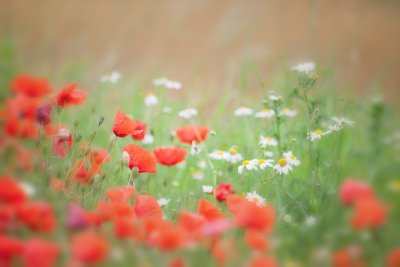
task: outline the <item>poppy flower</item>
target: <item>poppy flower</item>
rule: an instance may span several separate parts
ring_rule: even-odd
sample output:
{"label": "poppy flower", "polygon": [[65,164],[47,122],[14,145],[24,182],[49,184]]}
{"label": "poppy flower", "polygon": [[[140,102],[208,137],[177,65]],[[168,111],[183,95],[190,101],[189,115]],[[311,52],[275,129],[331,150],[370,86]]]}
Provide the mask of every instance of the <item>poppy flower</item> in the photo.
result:
{"label": "poppy flower", "polygon": [[52,207],[48,203],[44,202],[27,202],[18,206],[17,211],[17,216],[20,221],[26,226],[33,231],[52,232],[55,228],[55,218]]}
{"label": "poppy flower", "polygon": [[24,243],[22,255],[23,262],[25,267],[35,267],[39,266],[44,267],[50,267],[54,266],[57,259],[60,251],[59,247],[55,244],[48,241],[43,240],[35,238],[28,241]]}
{"label": "poppy flower", "polygon": [[51,87],[45,79],[38,78],[23,74],[16,76],[12,82],[11,83],[11,88],[14,92],[21,93],[29,97],[41,97],[47,94],[52,91]]}
{"label": "poppy flower", "polygon": [[362,259],[361,256],[361,249],[357,246],[350,246],[350,247],[334,252],[332,256],[332,263],[333,267],[365,267],[366,265]]}
{"label": "poppy flower", "polygon": [[138,169],[139,173],[147,172],[152,173],[156,173],[156,159],[153,154],[144,148],[138,145],[134,144],[129,144],[124,147],[124,154],[127,159],[128,166],[130,169],[134,168],[134,167]]}
{"label": "poppy flower", "polygon": [[1,203],[10,204],[16,204],[21,203],[26,201],[27,197],[25,192],[16,181],[16,180],[10,177],[4,176],[0,178],[0,205]]}
{"label": "poppy flower", "polygon": [[143,122],[141,120],[137,120],[135,121],[136,125],[135,131],[131,134],[132,138],[136,140],[143,140],[145,136],[146,132],[147,125]]}
{"label": "poppy flower", "polygon": [[390,251],[387,257],[387,267],[399,267],[400,265],[400,248],[395,248]]}
{"label": "poppy flower", "polygon": [[360,181],[353,179],[347,179],[342,185],[340,189],[340,199],[343,205],[348,205],[353,204],[355,200],[361,197],[369,196],[373,196],[374,194],[372,188],[367,184],[361,181]]}
{"label": "poppy flower", "polygon": [[223,265],[231,258],[236,255],[236,245],[235,240],[230,238],[224,239],[218,238],[215,242],[211,248],[211,253],[212,255],[219,265]]}
{"label": "poppy flower", "polygon": [[268,244],[266,238],[264,234],[260,232],[255,230],[250,229],[245,232],[245,241],[248,246],[252,249],[256,251],[260,251],[260,252],[264,251],[268,248]]}
{"label": "poppy flower", "polygon": [[57,94],[56,98],[57,106],[64,108],[68,107],[72,105],[79,105],[83,103],[86,99],[87,93],[84,91],[78,89],[78,85],[75,82],[71,84],[66,86]]}
{"label": "poppy flower", "polygon": [[135,122],[124,112],[119,110],[116,114],[115,117],[113,129],[114,134],[119,137],[124,137],[128,135],[133,134],[135,131],[137,126]]}
{"label": "poppy flower", "polygon": [[206,221],[204,217],[200,214],[188,212],[181,212],[178,217],[178,223],[180,227],[186,231],[186,235],[191,239],[195,241],[201,240],[202,236],[202,230],[204,225]]}
{"label": "poppy flower", "polygon": [[175,131],[176,135],[179,139],[180,141],[184,143],[191,144],[194,142],[198,143],[203,142],[206,138],[208,134],[209,130],[209,128],[205,126],[184,126],[186,127],[179,128]]}
{"label": "poppy flower", "polygon": [[225,217],[221,211],[212,203],[204,199],[200,199],[198,203],[198,213],[202,215],[207,219],[205,220],[210,220],[210,221],[223,218]]}
{"label": "poppy flower", "polygon": [[85,159],[78,159],[74,164],[72,168],[72,172],[71,172],[75,180],[79,182],[83,185],[87,185],[92,179],[96,174],[100,174],[101,170],[99,165],[95,163],[93,163],[89,160],[84,158]]}
{"label": "poppy flower", "polygon": [[43,125],[47,125],[51,122],[52,114],[52,107],[50,104],[46,104],[37,108],[36,113],[36,119],[39,124]]}
{"label": "poppy flower", "polygon": [[0,266],[9,267],[14,266],[12,265],[13,259],[14,257],[18,256],[22,253],[23,249],[23,245],[21,241],[15,239],[7,236],[0,235]]}
{"label": "poppy flower", "polygon": [[277,267],[279,266],[276,260],[275,259],[265,255],[256,254],[251,258],[248,266],[251,267]]}
{"label": "poppy flower", "polygon": [[86,264],[93,264],[101,262],[106,258],[108,251],[108,245],[105,239],[101,236],[95,233],[91,232],[85,232],[77,234],[72,240],[70,247],[71,253],[73,258],[77,261]]}
{"label": "poppy flower", "polygon": [[108,152],[105,150],[101,148],[91,148],[89,152],[89,157],[92,163],[95,164],[100,165],[106,162],[110,162],[111,161],[111,157],[110,157]]}
{"label": "poppy flower", "polygon": [[160,219],[162,219],[162,210],[159,205],[156,199],[151,196],[147,195],[138,195],[135,201],[134,206],[135,213],[139,218],[148,217],[152,217]]}
{"label": "poppy flower", "polygon": [[184,234],[183,230],[167,221],[159,220],[156,229],[149,235],[148,244],[151,246],[156,247],[163,251],[169,251],[180,248],[184,243]]}
{"label": "poppy flower", "polygon": [[214,192],[216,199],[221,202],[226,201],[227,196],[231,194],[234,194],[234,191],[232,185],[229,183],[222,183],[218,184]]}
{"label": "poppy flower", "polygon": [[60,179],[53,177],[50,180],[50,184],[55,191],[59,191],[57,192],[64,190],[66,186],[65,182]]}
{"label": "poppy flower", "polygon": [[176,147],[171,146],[167,147],[157,147],[153,149],[154,154],[158,163],[167,166],[172,166],[184,161],[187,154],[187,151],[183,149]]}
{"label": "poppy flower", "polygon": [[111,202],[128,202],[129,200],[136,192],[135,188],[131,186],[123,186],[125,187],[120,187],[107,189],[105,193]]}
{"label": "poppy flower", "polygon": [[52,150],[53,154],[57,156],[62,158],[66,156],[70,151],[72,148],[73,143],[73,139],[72,135],[70,131],[64,128],[60,128],[57,135],[54,137],[52,146]]}
{"label": "poppy flower", "polygon": [[137,230],[134,223],[133,218],[121,217],[118,217],[113,220],[114,225],[114,232],[115,236],[121,239],[130,237],[134,235]]}
{"label": "poppy flower", "polygon": [[355,212],[353,216],[351,221],[352,225],[355,229],[360,230],[368,228],[377,228],[383,224],[386,220],[388,213],[388,207],[384,204],[379,201],[376,197],[372,196],[373,197],[364,197],[360,198],[355,201]]}
{"label": "poppy flower", "polygon": [[90,225],[90,221],[88,216],[85,210],[76,204],[70,203],[67,205],[67,212],[66,225],[68,229],[72,230],[76,230],[83,229],[89,226]]}
{"label": "poppy flower", "polygon": [[14,206],[8,204],[2,205],[4,204],[0,204],[0,234],[3,233],[8,233],[8,232],[13,230],[17,225],[15,223],[15,218],[16,210]]}

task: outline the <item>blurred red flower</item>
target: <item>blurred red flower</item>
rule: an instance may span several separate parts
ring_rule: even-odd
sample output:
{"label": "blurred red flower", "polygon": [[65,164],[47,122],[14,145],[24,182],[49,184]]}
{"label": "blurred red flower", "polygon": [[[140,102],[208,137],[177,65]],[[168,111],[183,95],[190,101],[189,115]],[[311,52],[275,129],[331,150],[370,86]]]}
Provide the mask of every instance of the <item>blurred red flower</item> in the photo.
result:
{"label": "blurred red flower", "polygon": [[87,94],[84,90],[80,90],[79,91],[78,86],[75,82],[71,84],[66,86],[57,94],[56,99],[57,104],[59,107],[66,108],[72,105],[79,105],[83,103],[86,99]]}
{"label": "blurred red flower", "polygon": [[393,248],[389,253],[387,257],[387,267],[400,267],[400,248]]}
{"label": "blurred red flower", "polygon": [[11,83],[11,88],[14,92],[21,93],[29,97],[41,97],[47,94],[52,91],[51,87],[45,79],[38,78],[31,76],[23,74],[16,76],[12,82]]}
{"label": "blurred red flower", "polygon": [[176,131],[176,135],[179,139],[181,142],[191,144],[194,142],[198,143],[203,142],[206,138],[208,134],[209,130],[209,128],[205,126],[186,126],[184,127],[178,128]]}
{"label": "blurred red flower", "polygon": [[0,235],[0,266],[5,267],[10,267],[15,265],[12,265],[13,259],[14,257],[18,256],[22,253],[23,249],[23,245],[21,241],[15,239],[7,236]]}
{"label": "blurred red flower", "polygon": [[221,183],[219,184],[218,184],[214,192],[215,196],[218,201],[222,202],[226,201],[227,196],[231,194],[234,194],[234,191],[232,185],[229,183]]}
{"label": "blurred red flower", "polygon": [[71,240],[70,248],[72,256],[76,261],[81,262],[87,264],[93,264],[101,262],[107,257],[108,249],[108,245],[105,239],[100,235],[93,232],[82,232],[73,237],[72,242]]}
{"label": "blurred red flower", "polygon": [[162,211],[156,199],[151,196],[147,195],[138,195],[136,198],[134,205],[135,214],[140,218],[149,217],[153,217],[158,219],[162,219]]}
{"label": "blurred red flower", "polygon": [[368,196],[373,196],[374,194],[372,188],[367,184],[361,181],[360,181],[353,179],[348,179],[342,183],[340,190],[340,199],[343,205],[349,205],[354,203],[354,201],[361,197]]}
{"label": "blurred red flower", "polygon": [[173,250],[181,247],[184,243],[184,233],[182,229],[176,226],[165,220],[157,220],[154,228],[149,235],[148,240],[148,245],[159,248],[160,250],[167,251]]}
{"label": "blurred red flower", "polygon": [[124,147],[124,153],[129,156],[129,160],[127,160],[127,164],[131,170],[134,167],[138,168],[139,173],[147,172],[152,173],[156,173],[156,160],[154,156],[154,155],[144,148],[138,145],[134,144],[129,144]]}
{"label": "blurred red flower", "polygon": [[50,267],[54,266],[60,251],[59,247],[55,244],[48,241],[43,240],[35,238],[25,242],[23,248],[22,257],[25,267]]}
{"label": "blurred red flower", "polygon": [[384,204],[379,201],[376,197],[372,196],[368,196],[366,197],[358,198],[355,202],[355,212],[352,218],[351,222],[353,226],[356,230],[360,230],[368,228],[376,228],[382,225],[386,220],[388,212],[388,207]]}
{"label": "blurred red flower", "polygon": [[20,186],[14,178],[6,176],[0,176],[0,204],[4,203],[7,204],[18,204],[26,201],[27,197],[25,192]]}
{"label": "blurred red flower", "polygon": [[224,218],[225,216],[214,204],[204,199],[200,199],[198,203],[198,213],[204,216],[205,219],[210,221]]}
{"label": "blurred red flower", "polygon": [[72,135],[70,131],[64,128],[60,128],[57,135],[54,137],[52,147],[53,154],[62,158],[66,156],[70,151],[72,148],[73,143],[73,139]]}
{"label": "blurred red flower", "polygon": [[111,202],[128,202],[129,200],[136,192],[135,188],[131,186],[122,186],[124,187],[119,187],[107,189],[105,193],[108,198]]}
{"label": "blurred red flower", "polygon": [[136,120],[135,123],[136,123],[136,127],[134,131],[131,135],[133,139],[138,140],[143,140],[145,136],[146,132],[147,125],[143,122],[140,120]]}
{"label": "blurred red flower", "polygon": [[153,150],[155,156],[158,163],[162,165],[168,166],[172,166],[182,162],[184,161],[187,154],[187,151],[178,147],[169,146],[167,147],[155,147]]}
{"label": "blurred red flower", "polygon": [[17,211],[17,215],[19,220],[26,226],[33,231],[52,232],[56,228],[55,218],[52,207],[46,202],[40,201],[36,202],[27,202],[22,204],[18,206]]}
{"label": "blurred red flower", "polygon": [[115,116],[113,130],[114,134],[119,137],[124,137],[128,135],[130,135],[134,133],[137,126],[136,122],[134,122],[125,112],[118,110]]}
{"label": "blurred red flower", "polygon": [[276,260],[275,259],[265,255],[255,254],[257,255],[252,256],[251,258],[248,266],[251,267],[277,267],[279,266]]}
{"label": "blurred red flower", "polygon": [[253,250],[262,252],[266,250],[268,247],[268,243],[266,237],[263,233],[260,232],[255,230],[250,229],[245,231],[245,241],[248,246]]}
{"label": "blurred red flower", "polygon": [[350,246],[350,247],[340,250],[336,251],[332,256],[332,261],[333,267],[365,267],[366,265],[362,259],[361,256],[361,249],[357,246]]}

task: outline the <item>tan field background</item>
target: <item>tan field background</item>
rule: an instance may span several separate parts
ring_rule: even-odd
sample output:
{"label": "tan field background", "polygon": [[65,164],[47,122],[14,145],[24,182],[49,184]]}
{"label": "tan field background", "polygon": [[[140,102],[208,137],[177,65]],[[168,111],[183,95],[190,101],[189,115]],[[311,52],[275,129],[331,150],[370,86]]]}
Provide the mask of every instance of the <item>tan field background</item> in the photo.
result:
{"label": "tan field background", "polygon": [[15,41],[22,71],[49,76],[63,69],[64,65],[71,62],[84,63],[90,66],[89,77],[93,78],[115,69],[126,75],[148,79],[160,75],[164,75],[187,84],[200,83],[202,88],[228,90],[239,86],[240,75],[247,67],[249,76],[257,79],[257,71],[266,79],[278,70],[304,60],[314,60],[323,70],[332,70],[333,78],[344,88],[354,87],[357,95],[369,93],[379,86],[385,96],[394,103],[399,104],[400,88],[400,1],[392,0],[290,0],[250,0],[246,1],[200,0],[167,0],[139,1],[117,0],[113,1],[93,0],[0,0],[0,36]]}

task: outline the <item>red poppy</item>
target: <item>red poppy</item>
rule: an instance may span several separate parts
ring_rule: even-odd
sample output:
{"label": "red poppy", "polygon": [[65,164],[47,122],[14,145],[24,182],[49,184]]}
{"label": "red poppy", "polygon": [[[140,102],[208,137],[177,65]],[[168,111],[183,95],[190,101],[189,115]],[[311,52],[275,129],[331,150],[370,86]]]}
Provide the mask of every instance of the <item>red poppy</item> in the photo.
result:
{"label": "red poppy", "polygon": [[260,252],[265,251],[268,247],[268,245],[266,237],[263,233],[260,232],[255,230],[250,229],[245,231],[245,241],[248,246],[252,249]]}
{"label": "red poppy", "polygon": [[105,150],[101,148],[91,148],[89,152],[89,157],[92,163],[99,165],[100,165],[104,163],[109,162],[111,161],[111,157],[110,157],[108,152]]}
{"label": "red poppy", "polygon": [[137,229],[135,224],[133,218],[125,217],[118,217],[114,219],[114,232],[115,236],[122,239],[134,236],[138,230]]}
{"label": "red poppy", "polygon": [[236,245],[235,240],[230,238],[228,239],[222,239],[220,238],[216,240],[211,249],[212,256],[213,256],[219,265],[219,266],[223,266],[226,262],[236,254]]}
{"label": "red poppy", "polygon": [[102,262],[106,258],[108,250],[108,245],[105,239],[101,236],[95,233],[91,232],[84,232],[79,234],[78,234],[72,239],[71,246],[70,250],[73,258],[78,261],[87,264],[92,264]]}
{"label": "red poppy", "polygon": [[52,147],[53,154],[62,158],[66,156],[70,151],[72,148],[73,143],[73,139],[72,135],[70,131],[64,128],[60,128],[57,135],[54,137]]}
{"label": "red poppy", "polygon": [[1,203],[12,204],[16,204],[21,203],[26,201],[27,197],[25,192],[16,181],[16,180],[10,177],[4,176],[0,178],[0,205]]}
{"label": "red poppy", "polygon": [[387,267],[400,267],[400,248],[395,248],[390,251],[387,257]]}
{"label": "red poppy", "polygon": [[15,217],[16,211],[15,206],[14,206],[7,204],[0,204],[0,233],[7,233],[11,231],[17,226],[15,223]]}
{"label": "red poppy", "polygon": [[57,191],[61,191],[66,188],[64,187],[66,186],[65,182],[60,179],[54,177],[50,179],[50,184],[56,192]]}
{"label": "red poppy", "polygon": [[45,79],[38,78],[27,75],[22,74],[17,76],[16,76],[12,82],[11,83],[11,87],[14,92],[22,93],[23,94],[29,97],[41,97],[49,93],[52,89],[51,87]]}
{"label": "red poppy", "polygon": [[198,143],[203,142],[206,138],[208,134],[209,130],[209,128],[205,126],[186,126],[176,130],[176,135],[179,139],[181,142],[191,144],[194,142]]}
{"label": "red poppy", "polygon": [[55,218],[52,207],[48,203],[44,202],[26,202],[17,207],[17,215],[20,221],[31,230],[35,231],[52,232],[55,228]]}
{"label": "red poppy", "polygon": [[96,174],[100,174],[101,170],[99,165],[93,162],[93,163],[88,159],[83,158],[85,159],[78,159],[74,164],[72,168],[72,174],[76,181],[80,182],[83,185],[87,185],[92,179]]}
{"label": "red poppy", "polygon": [[137,125],[125,112],[118,110],[115,116],[115,117],[113,129],[114,134],[119,137],[124,137],[126,136],[134,133],[136,129]]}
{"label": "red poppy", "polygon": [[332,261],[333,267],[364,267],[366,266],[361,257],[361,249],[357,246],[352,246],[345,249],[334,252],[332,256]]}
{"label": "red poppy", "polygon": [[59,247],[55,244],[48,241],[43,240],[35,238],[27,241],[24,245],[22,256],[23,261],[25,267],[35,267],[39,266],[44,267],[50,267],[54,266],[60,251]]}
{"label": "red poppy", "polygon": [[183,258],[178,257],[173,259],[168,263],[168,267],[184,267],[186,266],[185,262]]}
{"label": "red poppy", "polygon": [[251,267],[277,267],[279,266],[276,260],[275,259],[265,255],[256,254],[251,258],[248,266]]}
{"label": "red poppy", "polygon": [[127,160],[128,165],[130,169],[134,168],[134,167],[138,168],[139,173],[147,172],[152,173],[156,173],[156,160],[153,154],[148,151],[144,148],[138,145],[134,144],[129,144],[124,147],[124,153],[128,156],[129,160]]}
{"label": "red poppy", "polygon": [[47,125],[51,122],[52,114],[52,107],[50,104],[46,104],[37,108],[36,115],[36,119],[39,124],[43,125]]}
{"label": "red poppy", "polygon": [[111,188],[107,190],[106,191],[105,193],[111,202],[128,202],[129,200],[136,192],[135,188],[131,186],[125,186],[123,187]]}
{"label": "red poppy", "polygon": [[340,198],[343,205],[348,205],[353,204],[355,200],[361,197],[369,196],[373,196],[374,194],[372,188],[367,184],[361,181],[360,181],[353,179],[347,179],[349,180],[344,181],[340,189]]}
{"label": "red poppy", "polygon": [[146,132],[147,125],[143,122],[139,120],[137,120],[135,121],[136,125],[135,131],[131,134],[132,138],[136,140],[143,140],[145,136]]}
{"label": "red poppy", "polygon": [[179,215],[178,219],[178,223],[182,229],[186,230],[186,235],[191,239],[195,241],[201,240],[202,236],[202,230],[205,223],[206,222],[204,216],[201,215],[196,213],[186,212],[181,212]]}
{"label": "red poppy", "polygon": [[148,217],[153,217],[158,219],[162,219],[162,211],[156,199],[151,196],[147,195],[138,195],[135,201],[134,206],[135,213],[139,218]]}
{"label": "red poppy", "polygon": [[9,267],[14,266],[12,265],[13,259],[13,258],[21,254],[23,250],[23,245],[20,241],[13,238],[7,237],[9,236],[4,236],[0,235],[0,266]]}
{"label": "red poppy", "polygon": [[78,87],[77,83],[73,83],[71,84],[66,86],[60,91],[56,97],[56,101],[58,106],[65,108],[72,105],[79,105],[83,103],[86,99],[87,93],[84,91],[78,89]]}
{"label": "red poppy", "polygon": [[355,212],[351,221],[352,224],[355,229],[360,230],[368,228],[377,228],[383,224],[386,220],[388,213],[388,206],[382,203],[374,196],[358,198],[355,202]]}
{"label": "red poppy", "polygon": [[183,149],[176,147],[171,146],[167,147],[157,147],[153,149],[154,154],[158,163],[167,166],[172,166],[184,161],[187,154],[187,151]]}
{"label": "red poppy", "polygon": [[218,184],[214,192],[216,199],[221,202],[226,201],[227,196],[231,194],[234,194],[234,191],[232,185],[229,183],[222,183]]}
{"label": "red poppy", "polygon": [[198,213],[202,215],[207,219],[205,220],[210,220],[210,221],[223,218],[225,217],[221,211],[212,203],[204,199],[200,199],[198,203]]}
{"label": "red poppy", "polygon": [[148,244],[151,246],[156,247],[164,251],[168,251],[176,249],[180,247],[184,244],[184,232],[178,227],[168,222],[169,221],[157,220],[154,228],[151,232],[148,238]]}

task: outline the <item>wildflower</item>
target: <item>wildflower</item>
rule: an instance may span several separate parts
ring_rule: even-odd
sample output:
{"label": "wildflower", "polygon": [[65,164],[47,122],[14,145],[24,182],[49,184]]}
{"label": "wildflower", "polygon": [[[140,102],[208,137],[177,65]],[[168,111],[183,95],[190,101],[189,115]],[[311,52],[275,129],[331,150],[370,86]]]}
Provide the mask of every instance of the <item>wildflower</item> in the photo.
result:
{"label": "wildflower", "polygon": [[220,150],[215,150],[211,153],[209,153],[209,155],[212,159],[219,160],[227,160],[228,156],[228,153],[224,151]]}
{"label": "wildflower", "polygon": [[79,105],[83,103],[86,99],[86,92],[78,89],[78,85],[75,83],[71,83],[73,84],[68,85],[61,90],[56,97],[57,105],[63,108],[65,108],[71,105]]}
{"label": "wildflower", "polygon": [[199,143],[205,140],[209,132],[209,128],[205,126],[184,126],[186,127],[179,128],[175,131],[176,135],[181,142],[185,143],[192,144],[193,141],[197,143]]}
{"label": "wildflower", "polygon": [[396,248],[394,248],[388,253],[387,258],[387,266],[390,267],[396,267],[400,266],[400,248],[398,247]]}
{"label": "wildflower", "polygon": [[234,164],[243,160],[243,156],[239,153],[236,147],[232,147],[229,151],[228,155],[226,159],[229,163]]}
{"label": "wildflower", "polygon": [[73,141],[72,135],[70,131],[65,128],[60,128],[58,131],[57,136],[53,139],[52,150],[53,154],[62,158],[66,156],[70,151],[72,149]]}
{"label": "wildflower", "polygon": [[272,165],[273,160],[271,159],[266,160],[264,159],[255,159],[256,162],[261,170],[266,169],[264,168],[269,167],[273,168],[273,163]]}
{"label": "wildflower", "polygon": [[168,204],[170,200],[165,198],[161,198],[157,200],[158,203],[160,207],[164,207]]}
{"label": "wildflower", "polygon": [[259,146],[262,147],[272,146],[275,147],[278,145],[278,141],[274,138],[270,136],[266,136],[260,135],[259,140]]}
{"label": "wildflower", "polygon": [[119,137],[124,137],[126,136],[134,133],[137,127],[137,125],[125,112],[118,110],[115,116],[115,117],[113,129],[114,134]]}
{"label": "wildflower", "polygon": [[340,126],[344,125],[351,126],[351,128],[354,124],[354,121],[352,121],[346,118],[342,117],[340,118],[335,116],[331,118],[336,124]]}
{"label": "wildflower", "polygon": [[287,162],[291,165],[295,166],[299,166],[301,162],[300,162],[294,154],[290,151],[286,152],[285,153],[284,151],[283,156]]}
{"label": "wildflower", "polygon": [[203,172],[199,170],[196,170],[192,172],[192,178],[196,180],[202,180],[204,178],[204,174]]}
{"label": "wildflower", "polygon": [[271,95],[270,94],[269,99],[272,100],[274,102],[280,101],[282,98],[281,96]]}
{"label": "wildflower", "polygon": [[272,155],[274,155],[272,151],[264,151],[264,156],[270,158],[274,156]]}
{"label": "wildflower", "polygon": [[197,115],[198,113],[198,111],[197,110],[192,108],[188,108],[188,109],[183,110],[178,113],[179,117],[186,119],[188,119],[192,117]]}
{"label": "wildflower", "polygon": [[25,267],[34,267],[38,266],[45,267],[49,267],[54,266],[57,259],[60,253],[60,249],[58,245],[53,243],[49,241],[42,240],[37,238],[33,238],[25,242],[23,247],[23,251],[21,257],[23,260]]}
{"label": "wildflower", "polygon": [[198,167],[202,169],[205,169],[207,166],[207,161],[205,160],[200,160],[197,164]]}
{"label": "wildflower", "polygon": [[138,195],[136,199],[134,205],[135,214],[140,218],[146,218],[151,217],[157,219],[162,219],[162,211],[159,204],[157,200],[151,196],[147,195]]}
{"label": "wildflower", "polygon": [[246,230],[244,239],[245,239],[246,244],[253,250],[262,252],[266,250],[268,246],[267,239],[266,241],[266,237],[264,234],[254,230]]}
{"label": "wildflower", "polygon": [[245,160],[241,163],[243,164],[238,167],[238,173],[241,174],[242,174],[244,169],[251,170],[256,169],[257,167],[257,162],[250,160]]}
{"label": "wildflower", "polygon": [[51,122],[52,112],[52,106],[49,104],[45,104],[45,105],[38,107],[38,109],[36,111],[36,119],[39,124],[43,125],[47,125]]}
{"label": "wildflower", "polygon": [[261,254],[253,254],[255,255],[251,256],[249,264],[246,266],[253,267],[275,267],[279,266],[279,265],[275,259],[269,256]]}
{"label": "wildflower", "polygon": [[229,194],[234,194],[234,191],[232,185],[229,183],[219,183],[216,188],[214,193],[216,198],[219,202],[224,202]]}
{"label": "wildflower", "polygon": [[339,195],[340,195],[340,199],[343,205],[350,205],[354,203],[358,198],[373,196],[374,194],[372,188],[367,184],[361,181],[360,181],[350,178],[343,182],[342,186],[341,184]]}
{"label": "wildflower", "polygon": [[292,110],[288,108],[287,109],[286,107],[282,109],[279,114],[281,116],[291,117],[295,117],[297,114],[297,110],[293,109]]}
{"label": "wildflower", "polygon": [[307,74],[307,75],[311,73],[315,70],[315,63],[313,62],[303,62],[305,63],[300,63],[291,68],[293,69],[292,70],[297,72]]}
{"label": "wildflower", "polygon": [[338,251],[335,251],[332,256],[332,263],[333,267],[361,267],[366,266],[363,260],[362,259],[362,252],[360,247],[358,246],[350,246],[346,248]]}
{"label": "wildflower", "polygon": [[290,164],[286,158],[283,157],[279,159],[277,163],[273,168],[275,169],[277,173],[281,175],[283,174],[287,175],[292,169],[292,165]]}
{"label": "wildflower", "polygon": [[224,218],[225,217],[221,211],[212,203],[211,202],[204,199],[200,199],[198,203],[198,208],[197,206],[198,212],[199,214],[203,215],[206,220],[208,221],[212,221]]}
{"label": "wildflower", "polygon": [[246,199],[255,203],[260,206],[262,206],[264,205],[266,201],[265,198],[262,197],[255,191],[251,192],[248,192],[246,195]]}
{"label": "wildflower", "polygon": [[112,71],[110,74],[106,75],[100,77],[100,81],[103,82],[109,82],[114,84],[118,82],[118,81],[121,77],[121,74],[120,73],[116,71]]}
{"label": "wildflower", "polygon": [[17,181],[11,177],[3,176],[1,177],[0,178],[0,204],[16,204],[25,202],[27,198],[27,194],[26,193],[19,183],[15,182]]}
{"label": "wildflower", "polygon": [[51,87],[45,79],[38,78],[23,74],[16,76],[11,83],[11,89],[15,92],[24,94],[25,96],[32,97],[42,97],[46,95],[52,91]]}
{"label": "wildflower", "polygon": [[204,193],[208,194],[212,194],[213,192],[213,187],[210,185],[202,185],[202,189]]}
{"label": "wildflower", "polygon": [[32,184],[22,181],[20,182],[19,183],[20,187],[25,191],[26,195],[30,197],[34,195],[36,193],[36,189],[35,188]]}
{"label": "wildflower", "polygon": [[262,108],[262,110],[255,113],[255,117],[258,118],[271,118],[275,115],[275,111],[271,109],[264,108],[263,110]]}
{"label": "wildflower", "polygon": [[6,267],[10,266],[14,266],[12,264],[15,258],[19,256],[20,256],[24,249],[24,244],[20,241],[11,237],[2,234],[1,236],[0,234],[0,265]]}
{"label": "wildflower", "polygon": [[253,110],[247,107],[241,107],[237,109],[234,112],[234,116],[240,117],[243,116],[249,116],[253,114]]}
{"label": "wildflower", "polygon": [[87,213],[84,209],[77,205],[72,203],[69,203],[67,207],[67,211],[66,226],[71,230],[78,230],[86,228],[90,225],[90,221],[89,217]]}
{"label": "wildflower", "polygon": [[150,134],[147,134],[147,132],[142,140],[142,143],[145,144],[152,144],[154,141],[154,136]]}
{"label": "wildflower", "polygon": [[136,127],[134,131],[131,135],[133,139],[138,140],[143,140],[145,136],[146,132],[147,125],[143,122],[140,120],[136,120],[135,123],[136,123]]}
{"label": "wildflower", "polygon": [[73,258],[79,262],[85,264],[93,264],[101,262],[107,257],[108,249],[108,245],[105,239],[100,235],[93,232],[81,232],[73,237],[72,241],[70,245],[70,250]]}
{"label": "wildflower", "polygon": [[160,78],[158,78],[153,80],[153,84],[156,86],[163,86],[168,89],[171,89],[180,90],[182,86],[183,85],[179,82],[170,80],[164,77]]}
{"label": "wildflower", "polygon": [[156,95],[152,94],[148,94],[145,98],[144,102],[146,106],[151,107],[151,106],[155,106],[157,105],[159,100],[158,99]]}
{"label": "wildflower", "polygon": [[201,153],[202,149],[202,148],[198,143],[197,145],[196,141],[192,141],[190,154],[193,155],[199,155]]}
{"label": "wildflower", "polygon": [[134,167],[138,168],[139,173],[146,172],[152,173],[156,173],[156,160],[153,154],[148,151],[142,147],[138,145],[133,144],[129,144],[124,147],[124,152],[128,153],[129,159],[129,163],[128,165],[130,169],[134,168]]}
{"label": "wildflower", "polygon": [[351,221],[352,225],[356,230],[360,230],[368,228],[377,228],[383,224],[386,220],[388,213],[388,207],[384,204],[379,201],[375,196],[366,196],[368,197],[363,197],[356,199],[355,204],[355,212],[353,216]]}
{"label": "wildflower", "polygon": [[27,202],[20,205],[17,210],[17,216],[22,223],[26,226],[33,231],[41,231],[49,233],[55,229],[55,218],[52,207],[46,202],[41,202]]}
{"label": "wildflower", "polygon": [[154,154],[158,163],[166,166],[170,166],[175,165],[184,161],[187,154],[187,150],[176,147],[171,146],[169,147],[157,147],[153,149]]}
{"label": "wildflower", "polygon": [[154,222],[154,229],[152,229],[152,233],[149,235],[148,242],[149,245],[157,248],[163,251],[169,251],[174,249],[178,249],[183,243],[184,239],[183,235],[184,233],[182,229],[178,227],[167,221],[158,220]]}
{"label": "wildflower", "polygon": [[311,140],[312,141],[319,139],[321,139],[321,137],[331,133],[331,131],[328,131],[330,130],[324,132],[323,130],[319,129],[316,130],[308,133],[307,138]]}
{"label": "wildflower", "polygon": [[108,198],[111,202],[121,202],[125,203],[129,201],[129,200],[136,192],[135,188],[131,186],[122,186],[124,187],[119,187],[111,188],[107,189],[105,193]]}

